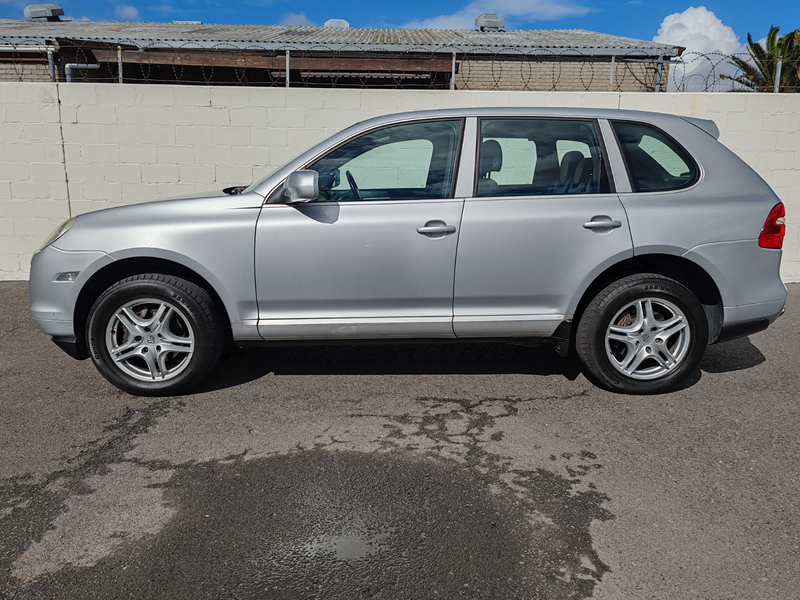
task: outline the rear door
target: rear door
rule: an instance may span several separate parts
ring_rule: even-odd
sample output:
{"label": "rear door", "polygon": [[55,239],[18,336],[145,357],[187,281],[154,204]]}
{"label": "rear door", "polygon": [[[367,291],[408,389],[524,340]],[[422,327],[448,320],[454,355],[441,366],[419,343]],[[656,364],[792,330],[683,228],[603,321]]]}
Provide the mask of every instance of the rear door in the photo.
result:
{"label": "rear door", "polygon": [[607,162],[597,123],[590,119],[529,118],[488,118],[480,120],[475,193],[465,201],[456,267],[454,306],[454,331],[458,337],[550,336],[563,319],[570,318],[580,293],[603,269],[634,254],[626,213],[610,182]]}

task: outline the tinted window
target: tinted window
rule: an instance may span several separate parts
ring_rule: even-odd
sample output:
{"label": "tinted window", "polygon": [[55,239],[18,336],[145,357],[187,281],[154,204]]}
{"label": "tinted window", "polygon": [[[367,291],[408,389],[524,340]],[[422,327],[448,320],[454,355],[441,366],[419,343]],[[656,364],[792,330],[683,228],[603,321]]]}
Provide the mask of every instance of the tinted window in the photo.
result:
{"label": "tinted window", "polygon": [[640,192],[673,190],[691,185],[697,178],[698,170],[690,157],[676,142],[654,127],[642,124],[617,121],[612,123],[629,173],[634,191]]}
{"label": "tinted window", "polygon": [[607,193],[609,189],[602,153],[593,122],[588,120],[546,119],[482,119],[478,164],[477,197]]}
{"label": "tinted window", "polygon": [[438,199],[450,197],[457,154],[461,120],[404,124],[373,131],[344,144],[308,167],[319,172],[320,200],[335,201],[411,199]]}

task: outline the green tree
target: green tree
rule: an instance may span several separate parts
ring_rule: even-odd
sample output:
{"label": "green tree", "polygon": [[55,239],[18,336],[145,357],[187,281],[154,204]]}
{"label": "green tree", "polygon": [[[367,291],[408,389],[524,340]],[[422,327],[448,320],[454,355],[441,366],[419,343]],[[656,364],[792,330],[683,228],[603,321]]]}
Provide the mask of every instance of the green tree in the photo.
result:
{"label": "green tree", "polygon": [[749,32],[747,36],[747,44],[751,62],[732,55],[730,64],[736,66],[742,73],[736,77],[726,76],[720,77],[737,82],[748,90],[771,92],[774,88],[778,59],[781,58],[782,64],[779,86],[780,92],[800,92],[800,30],[796,30],[782,37],[777,36],[781,28],[772,25],[765,42],[765,47],[758,43],[753,41]]}

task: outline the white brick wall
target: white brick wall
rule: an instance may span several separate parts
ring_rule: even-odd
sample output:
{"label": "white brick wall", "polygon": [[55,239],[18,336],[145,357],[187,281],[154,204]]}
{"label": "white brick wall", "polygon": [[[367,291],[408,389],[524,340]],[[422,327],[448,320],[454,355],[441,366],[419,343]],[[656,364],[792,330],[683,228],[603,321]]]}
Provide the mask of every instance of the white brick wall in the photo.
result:
{"label": "white brick wall", "polygon": [[787,281],[800,281],[800,215],[800,173],[800,94],[669,94],[604,92],[426,91],[306,89],[94,84],[0,83],[0,240],[0,279],[26,279],[32,254],[52,229],[71,215],[107,207],[246,184],[341,129],[372,116],[406,110],[479,106],[574,106],[652,110],[713,119],[722,131],[719,139],[757,170],[787,205],[788,229],[781,272]]}

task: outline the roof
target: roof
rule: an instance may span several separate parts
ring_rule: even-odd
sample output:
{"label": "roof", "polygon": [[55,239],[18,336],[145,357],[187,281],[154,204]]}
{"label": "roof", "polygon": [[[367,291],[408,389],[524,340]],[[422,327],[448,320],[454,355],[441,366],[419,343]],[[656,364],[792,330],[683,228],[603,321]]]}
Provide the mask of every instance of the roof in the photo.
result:
{"label": "roof", "polygon": [[675,56],[681,54],[683,47],[581,30],[515,30],[505,31],[343,28],[283,25],[221,25],[207,24],[94,21],[68,21],[46,22],[0,18],[0,44],[52,44],[57,38],[86,42],[97,42],[141,48],[208,48],[238,50],[358,51],[412,52],[452,52],[472,54],[541,54]]}

